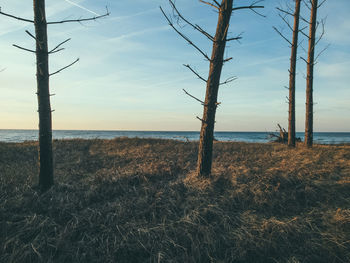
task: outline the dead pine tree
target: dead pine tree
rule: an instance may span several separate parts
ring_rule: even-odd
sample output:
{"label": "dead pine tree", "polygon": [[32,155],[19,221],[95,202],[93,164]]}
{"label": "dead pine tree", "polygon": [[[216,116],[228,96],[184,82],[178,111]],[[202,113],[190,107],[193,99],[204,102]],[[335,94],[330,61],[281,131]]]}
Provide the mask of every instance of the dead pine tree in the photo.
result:
{"label": "dead pine tree", "polygon": [[[305,146],[310,148],[313,144],[313,104],[314,106],[313,97],[313,86],[314,70],[314,66],[316,62],[318,57],[325,51],[328,46],[323,49],[316,57],[315,54],[315,49],[317,45],[322,38],[324,34],[324,19],[319,23],[317,20],[317,12],[320,7],[324,4],[326,0],[322,1],[319,5],[318,0],[305,0],[305,5],[309,8],[310,12],[310,20],[308,21],[309,27],[309,35],[304,34],[308,39],[308,56],[307,60],[302,58],[306,63],[307,67],[306,84],[306,106],[305,129]],[[316,41],[316,33],[317,29],[320,24],[322,25],[322,32],[319,38]]]}
{"label": "dead pine tree", "polygon": [[310,0],[311,7],[310,24],[309,37],[308,35],[309,41],[308,49],[307,72],[306,97],[306,107],[305,128],[305,145],[308,147],[312,147],[313,143],[313,79],[314,63],[315,41],[316,31],[318,0]]}
{"label": "dead pine tree", "polygon": [[[295,95],[296,75],[297,53],[298,46],[299,24],[300,12],[301,0],[295,0],[295,6],[294,13],[289,9],[285,10],[281,8],[276,8],[280,11],[279,15],[286,25],[291,30],[293,34],[292,41],[290,41],[287,37],[283,35],[282,31],[273,26],[274,29],[282,38],[288,42],[291,48],[290,66],[289,73],[289,88],[288,86],[289,93],[288,102],[289,106],[288,117],[288,147],[295,147],[296,143],[295,113]],[[294,26],[292,27],[288,21],[287,16],[292,16],[294,19]]]}
{"label": "dead pine tree", "polygon": [[39,186],[44,190],[49,188],[54,184],[53,172],[53,163],[52,140],[52,121],[50,100],[49,81],[49,56],[48,49],[47,26],[45,10],[45,1],[33,0],[34,14],[34,20],[36,44],[36,62],[37,72],[36,76],[37,82],[37,94],[39,118],[39,163],[40,161],[39,170]]}
{"label": "dead pine tree", "polygon": [[62,45],[69,41],[70,39],[65,40],[49,51],[48,44],[48,40],[47,27],[48,25],[95,20],[109,15],[108,9],[104,15],[80,19],[65,20],[49,22],[46,21],[46,15],[45,0],[33,0],[34,20],[27,19],[5,13],[0,10],[0,14],[5,16],[25,22],[34,24],[35,30],[35,35],[26,30],[26,33],[35,40],[36,45],[36,49],[33,50],[16,45],[14,46],[23,50],[36,54],[36,69],[37,91],[39,122],[39,186],[42,191],[48,190],[54,183],[53,159],[52,142],[52,112],[50,102],[50,97],[54,94],[50,94],[49,83],[50,76],[54,75],[71,66],[80,60],[78,58],[70,64],[52,73],[49,73],[49,55],[63,50]]}
{"label": "dead pine tree", "polygon": [[208,5],[216,10],[218,14],[218,19],[215,36],[213,36],[196,24],[193,24],[183,17],[171,0],[169,0],[171,6],[177,18],[181,20],[202,34],[213,43],[211,57],[210,57],[187,37],[175,27],[170,18],[165,13],[161,7],[161,10],[172,28],[183,38],[198,51],[203,55],[205,59],[210,62],[208,78],[206,79],[198,74],[190,65],[184,65],[188,68],[200,79],[206,82],[206,91],[205,100],[203,101],[193,96],[185,91],[185,93],[200,102],[204,106],[202,118],[197,117],[202,123],[201,127],[196,174],[202,177],[209,177],[211,173],[215,118],[216,110],[219,104],[217,101],[219,86],[223,84],[226,84],[236,79],[232,77],[220,84],[221,73],[224,64],[233,58],[224,59],[224,54],[227,42],[241,39],[240,35],[232,38],[228,37],[228,32],[231,16],[233,11],[244,9],[249,9],[255,12],[255,8],[262,8],[264,7],[256,4],[262,1],[258,1],[248,6],[243,6],[233,7],[233,0],[222,0],[220,4],[218,1],[206,1],[200,0],[200,2]]}

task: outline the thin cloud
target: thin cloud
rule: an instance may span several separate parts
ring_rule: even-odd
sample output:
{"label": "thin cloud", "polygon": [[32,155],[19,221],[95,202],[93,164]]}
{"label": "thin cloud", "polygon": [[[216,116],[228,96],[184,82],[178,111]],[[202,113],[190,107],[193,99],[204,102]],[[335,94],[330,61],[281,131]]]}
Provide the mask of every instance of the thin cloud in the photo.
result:
{"label": "thin cloud", "polygon": [[[241,41],[244,43],[239,46],[239,47],[243,47],[244,48],[249,47],[258,46],[264,43],[276,41],[274,40],[279,39],[277,36],[275,37],[265,39],[252,42],[247,42]],[[244,38],[244,35],[243,36]]]}
{"label": "thin cloud", "polygon": [[80,5],[69,0],[63,0],[70,4],[75,6],[79,8],[95,15],[99,16],[100,14],[97,13],[91,10]]}
{"label": "thin cloud", "polygon": [[266,59],[256,60],[255,62],[249,63],[243,66],[246,67],[257,66],[261,65],[268,64],[280,61],[288,60],[289,58],[289,56],[281,56],[279,57],[272,58],[270,59]]}
{"label": "thin cloud", "polygon": [[319,77],[324,78],[339,79],[341,78],[348,79],[348,66],[350,65],[350,61],[343,61],[345,62],[335,63],[320,63],[320,65],[316,70],[317,73]]}
{"label": "thin cloud", "polygon": [[341,18],[345,20],[341,21],[338,21],[338,22],[328,26],[329,29],[327,30],[325,35],[325,39],[329,41],[333,44],[335,43],[338,45],[345,45],[343,46],[349,45],[350,41],[350,37],[348,33],[350,30],[350,19],[346,20],[343,18]]}
{"label": "thin cloud", "polygon": [[111,19],[112,21],[117,20],[122,20],[132,18],[143,15],[147,14],[152,13],[159,10],[159,8],[154,8],[140,12],[130,15],[124,16],[120,16],[112,17]]}
{"label": "thin cloud", "polygon": [[110,39],[107,41],[112,42],[117,41],[128,38],[135,37],[146,34],[146,33],[150,33],[162,31],[168,30],[170,28],[166,25],[164,26],[162,26],[150,28],[143,30],[137,31],[130,33],[122,35]]}

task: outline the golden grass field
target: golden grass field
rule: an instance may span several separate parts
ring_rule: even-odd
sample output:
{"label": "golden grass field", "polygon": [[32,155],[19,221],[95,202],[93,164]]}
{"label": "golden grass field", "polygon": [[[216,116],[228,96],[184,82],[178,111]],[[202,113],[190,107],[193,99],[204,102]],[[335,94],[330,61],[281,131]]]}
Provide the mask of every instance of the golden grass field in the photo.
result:
{"label": "golden grass field", "polygon": [[295,149],[290,149],[284,145],[274,143],[260,144],[256,143],[218,142],[214,144],[213,177],[206,180],[194,177],[197,154],[197,142],[182,142],[170,140],[120,138],[112,140],[54,140],[55,171],[55,187],[43,194],[38,194],[36,185],[38,178],[37,142],[13,143],[0,143],[0,262],[14,262],[291,262],[350,262],[350,145],[331,146],[315,145],[313,149],[307,149],[300,145]]}

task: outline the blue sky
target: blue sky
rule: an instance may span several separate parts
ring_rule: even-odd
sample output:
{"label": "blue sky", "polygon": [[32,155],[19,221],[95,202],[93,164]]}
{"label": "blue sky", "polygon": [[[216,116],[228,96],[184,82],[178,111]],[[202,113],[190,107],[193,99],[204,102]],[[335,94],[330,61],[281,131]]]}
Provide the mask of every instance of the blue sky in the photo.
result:
{"label": "blue sky", "polygon": [[[202,106],[183,93],[182,88],[201,99],[205,96],[205,83],[195,77],[183,64],[189,64],[206,78],[208,71],[208,65],[201,55],[176,34],[167,24],[159,9],[160,4],[170,15],[171,10],[167,0],[47,0],[47,20],[71,19],[104,13],[107,5],[111,15],[97,22],[78,24],[53,25],[49,27],[49,44],[51,48],[68,38],[73,39],[65,45],[66,50],[50,57],[50,68],[53,72],[79,57],[81,62],[49,79],[51,92],[56,94],[51,101],[53,111],[53,129],[134,130],[200,130],[200,122],[195,118],[202,115]],[[288,105],[285,98],[289,92],[283,87],[288,85],[288,74],[290,50],[287,43],[274,32],[271,26],[283,27],[275,9],[284,0],[266,0],[264,13],[268,18],[262,18],[247,10],[235,12],[232,17],[229,33],[233,36],[244,31],[242,42],[229,44],[225,55],[233,58],[223,69],[222,80],[235,75],[237,80],[219,88],[219,99],[221,104],[217,112],[216,130],[227,131],[275,131],[277,122],[287,128]],[[319,11],[319,17],[327,17],[325,37],[316,49],[321,50],[326,45],[331,45],[320,58],[315,68],[314,93],[314,125],[315,131],[350,131],[350,15],[350,0],[328,0]],[[12,47],[12,43],[34,49],[34,43],[24,30],[34,31],[32,25],[0,16],[0,69],[4,69],[0,74],[1,103],[0,108],[0,129],[34,129],[38,126],[34,55]],[[213,34],[216,26],[217,14],[209,7],[196,0],[176,0],[177,8],[187,17]],[[300,59],[298,66],[296,101],[297,131],[303,131],[305,110],[305,63]],[[32,18],[32,2],[20,0],[0,0],[1,11],[15,14],[22,17]],[[185,26],[181,30],[210,55],[211,45],[207,39]],[[238,6],[251,1],[236,0],[234,4]],[[299,56],[306,56],[303,50],[299,48]],[[303,11],[307,17],[309,12],[305,7]],[[290,32],[284,27],[284,32],[290,36]],[[302,46],[307,47],[305,39]]]}

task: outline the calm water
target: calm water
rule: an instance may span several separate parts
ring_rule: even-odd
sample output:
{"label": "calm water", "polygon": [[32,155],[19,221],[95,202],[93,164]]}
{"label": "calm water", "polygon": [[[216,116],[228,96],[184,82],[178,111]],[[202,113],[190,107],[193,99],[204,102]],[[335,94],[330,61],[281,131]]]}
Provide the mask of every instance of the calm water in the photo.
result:
{"label": "calm water", "polygon": [[[93,139],[111,139],[117,137],[128,137],[149,138],[172,139],[185,141],[188,140],[199,140],[199,132],[160,131],[98,131],[76,130],[55,130],[53,133],[53,139],[70,139],[74,138]],[[220,141],[231,141],[254,142],[268,142],[272,140],[268,137],[270,132],[215,132],[215,138]],[[18,142],[38,140],[38,130],[0,130],[0,141],[5,142]],[[350,143],[350,132],[344,132],[340,133],[336,132],[318,132],[314,133],[314,143],[329,144],[335,144]],[[297,137],[304,138],[304,133],[297,133]]]}

